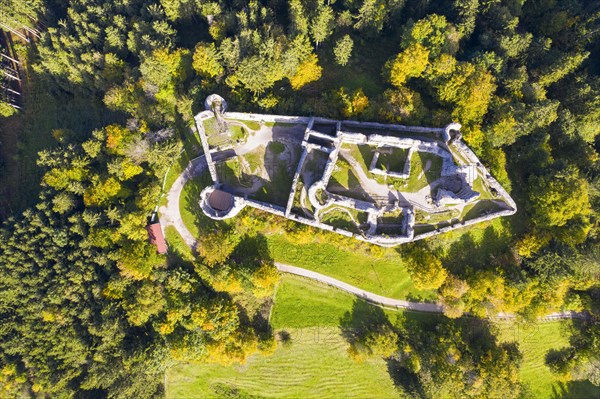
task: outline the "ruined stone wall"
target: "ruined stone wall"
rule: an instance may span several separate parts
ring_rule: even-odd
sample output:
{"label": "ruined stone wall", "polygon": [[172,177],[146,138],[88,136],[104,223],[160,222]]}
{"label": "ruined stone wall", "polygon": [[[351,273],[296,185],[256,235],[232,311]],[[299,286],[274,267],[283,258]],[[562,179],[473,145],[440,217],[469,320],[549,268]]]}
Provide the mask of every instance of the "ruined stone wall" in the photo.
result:
{"label": "ruined stone wall", "polygon": [[[304,139],[304,150],[296,169],[292,187],[286,208],[257,201],[234,196],[236,213],[246,205],[315,227],[383,246],[393,246],[410,241],[422,239],[456,229],[491,220],[497,217],[512,215],[517,209],[515,202],[501,185],[484,168],[475,154],[458,137],[452,144],[455,150],[470,163],[475,164],[491,188],[495,189],[512,208],[441,228],[430,232],[414,236],[415,215],[412,208],[404,208],[402,226],[405,234],[400,236],[375,235],[371,228],[367,235],[357,234],[291,213],[294,198],[303,164],[309,150],[319,150],[330,154],[322,177],[309,188],[309,198],[318,209],[334,204],[345,206],[373,213],[374,208],[373,204],[327,193],[330,197],[328,203],[324,205],[317,204],[316,192],[319,188],[325,190],[337,161],[342,142],[380,146],[385,145],[410,149],[403,173],[406,179],[410,173],[412,151],[428,152],[443,158],[443,175],[462,172],[454,165],[453,155],[446,149],[446,145],[441,146],[437,143],[412,139],[342,131],[344,127],[357,127],[418,133],[435,134],[447,143],[451,140],[450,131],[460,129],[460,124],[453,123],[443,128],[433,128],[371,122],[341,121],[317,117],[305,117],[224,112],[224,118],[261,122],[307,124]],[[218,176],[209,149],[207,137],[202,121],[214,116],[212,111],[204,111],[195,117],[198,132],[205,152],[207,164],[214,182],[218,184]],[[336,138],[311,130],[314,122],[319,123],[336,123]],[[319,145],[305,142],[310,135],[333,141],[335,148],[329,149]],[[232,210],[226,215],[216,214],[212,210],[203,208],[207,204],[206,195],[201,202],[203,209],[211,217],[231,217]]]}
{"label": "ruined stone wall", "polygon": [[505,201],[512,209],[512,214],[516,213],[517,209],[517,205],[507,191],[500,184],[487,170],[481,163],[477,157],[471,149],[465,144],[462,141],[458,140],[453,143],[454,149],[458,151],[462,156],[478,167],[489,186],[495,190]]}
{"label": "ruined stone wall", "polygon": [[212,159],[205,129],[204,130],[203,120],[208,119],[214,116],[211,111],[205,111],[198,114],[195,118],[196,125],[198,132],[202,145],[211,177],[213,181],[218,184],[219,180],[215,164]]}
{"label": "ruined stone wall", "polygon": [[293,116],[283,116],[279,115],[259,114],[247,113],[231,112],[226,112],[222,115],[226,118],[253,121],[259,122],[288,123],[306,124],[312,119],[311,117]]}
{"label": "ruined stone wall", "polygon": [[288,217],[291,211],[295,197],[297,189],[299,177],[303,167],[306,158],[308,154],[308,148],[305,147],[302,153],[299,161],[293,178],[292,187],[288,200],[285,212],[285,216]]}

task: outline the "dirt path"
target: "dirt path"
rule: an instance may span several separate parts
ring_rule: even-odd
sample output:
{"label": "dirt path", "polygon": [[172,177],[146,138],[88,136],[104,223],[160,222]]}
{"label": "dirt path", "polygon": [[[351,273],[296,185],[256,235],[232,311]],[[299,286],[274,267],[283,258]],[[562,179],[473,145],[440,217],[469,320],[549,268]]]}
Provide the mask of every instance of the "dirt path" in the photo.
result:
{"label": "dirt path", "polygon": [[189,165],[175,181],[167,193],[167,205],[159,208],[161,225],[164,227],[169,226],[174,226],[187,245],[194,249],[196,245],[197,241],[185,225],[181,216],[179,205],[181,193],[187,181],[201,174],[207,166],[207,164],[204,156],[201,156],[191,161]]}
{"label": "dirt path", "polygon": [[442,306],[434,303],[427,303],[413,302],[385,297],[366,291],[328,276],[316,272],[301,268],[277,262],[274,264],[280,271],[305,277],[330,285],[355,295],[367,301],[380,305],[408,309],[422,312],[437,313],[443,312]]}

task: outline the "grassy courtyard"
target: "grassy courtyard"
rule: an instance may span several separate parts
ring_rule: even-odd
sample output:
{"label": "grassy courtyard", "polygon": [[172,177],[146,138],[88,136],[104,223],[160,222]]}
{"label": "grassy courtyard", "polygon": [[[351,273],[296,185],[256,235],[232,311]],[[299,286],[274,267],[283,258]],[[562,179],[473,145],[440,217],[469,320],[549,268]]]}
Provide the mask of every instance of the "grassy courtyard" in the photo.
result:
{"label": "grassy courtyard", "polygon": [[412,192],[418,191],[439,178],[441,176],[441,172],[443,160],[439,156],[422,152],[416,152],[412,154],[411,161],[410,175],[407,186],[403,191]]}

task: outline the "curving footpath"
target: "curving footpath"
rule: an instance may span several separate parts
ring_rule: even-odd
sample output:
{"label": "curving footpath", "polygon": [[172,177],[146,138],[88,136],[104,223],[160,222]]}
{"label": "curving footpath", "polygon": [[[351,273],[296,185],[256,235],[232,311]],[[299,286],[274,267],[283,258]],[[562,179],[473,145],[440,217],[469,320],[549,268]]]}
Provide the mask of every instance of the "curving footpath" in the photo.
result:
{"label": "curving footpath", "polygon": [[181,216],[179,205],[180,201],[181,193],[187,181],[201,174],[207,166],[205,157],[202,155],[192,160],[186,168],[172,185],[167,193],[167,205],[159,208],[160,216],[160,220],[163,227],[168,226],[174,226],[187,245],[193,249],[196,247],[197,241],[185,225]]}
{"label": "curving footpath", "polygon": [[309,270],[281,263],[275,261],[275,265],[279,271],[288,273],[308,278],[327,284],[355,295],[369,302],[380,305],[385,306],[408,309],[421,312],[439,313],[443,313],[443,306],[433,303],[429,303],[413,302],[385,297],[361,289],[328,276]]}
{"label": "curving footpath", "polygon": [[[419,312],[438,313],[443,313],[443,306],[435,303],[413,302],[381,296],[361,289],[331,277],[307,269],[276,262],[274,264],[280,272],[292,274],[318,281],[345,291],[376,305],[406,309]],[[188,166],[176,180],[167,193],[167,205],[159,208],[162,226],[174,226],[187,245],[194,249],[198,242],[184,224],[179,207],[181,193],[187,181],[201,174],[207,166],[204,155],[192,160]],[[547,320],[577,318],[587,318],[587,313],[569,312],[556,312],[541,318]],[[516,315],[500,313],[492,318],[505,319],[513,319]]]}

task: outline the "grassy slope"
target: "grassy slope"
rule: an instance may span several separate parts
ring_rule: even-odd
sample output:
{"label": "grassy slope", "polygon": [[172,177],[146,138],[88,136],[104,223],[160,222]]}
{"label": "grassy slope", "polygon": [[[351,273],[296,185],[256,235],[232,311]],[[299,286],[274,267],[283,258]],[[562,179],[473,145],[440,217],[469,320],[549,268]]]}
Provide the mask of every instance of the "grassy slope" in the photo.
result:
{"label": "grassy slope", "polygon": [[351,309],[355,298],[350,295],[339,290],[335,290],[326,285],[317,283],[301,277],[290,275],[284,275],[277,289],[274,306],[271,315],[271,323],[274,329],[293,328],[300,328],[320,326],[337,326],[344,313]]}
{"label": "grassy slope", "polygon": [[[263,398],[383,398],[399,397],[388,374],[383,359],[357,364],[346,355],[346,342],[340,335],[313,328],[299,330],[289,330],[293,343],[288,347],[281,347],[270,357],[253,356],[244,366],[193,365],[178,365],[168,371],[167,378],[168,384],[166,397],[175,399],[240,397]],[[222,392],[215,392],[220,385],[222,390],[231,392],[235,390],[235,394],[226,395]]]}
{"label": "grassy slope", "polygon": [[[421,299],[434,299],[434,293],[430,291],[420,291],[414,288],[401,256],[395,249],[383,249],[371,255],[357,250],[351,245],[340,245],[338,234],[330,233],[332,237],[331,242],[316,239],[310,243],[302,244],[285,234],[268,234],[266,237],[273,259],[279,262],[286,263],[316,271],[380,295],[402,299],[410,297]],[[501,219],[496,220],[437,236],[427,241],[431,246],[444,248],[446,252],[472,253],[477,258],[487,258],[489,253],[493,252],[497,246],[502,246],[511,238]],[[200,235],[198,226],[215,224],[203,214],[197,203],[199,194],[203,187],[210,182],[210,177],[206,174],[191,181],[184,188],[180,201],[180,208],[183,219],[190,232],[196,236]],[[235,224],[240,215],[226,222]],[[347,239],[349,244],[355,244],[354,240]],[[324,233],[326,238],[329,233]]]}
{"label": "grassy slope", "polygon": [[573,382],[566,385],[556,380],[545,364],[545,354],[552,349],[559,349],[570,344],[565,326],[566,321],[540,323],[530,326],[512,323],[498,323],[501,341],[512,342],[517,342],[520,350],[523,354],[523,362],[521,368],[521,380],[528,385],[535,398],[549,398],[553,397],[591,399],[600,397],[600,389],[587,382]]}
{"label": "grassy slope", "polygon": [[167,398],[179,399],[194,398],[222,398],[227,396],[222,393],[215,393],[215,388],[220,384],[230,390],[237,389],[236,394],[229,397],[241,397],[245,394],[255,398],[391,398],[399,397],[387,372],[385,361],[379,359],[356,364],[346,353],[347,345],[338,328],[340,318],[353,307],[354,297],[337,290],[295,276],[284,276],[278,289],[272,315],[272,323],[277,330],[285,329],[291,339],[291,345],[279,345],[275,353],[269,357],[255,355],[244,366],[228,366],[180,364],[169,370],[167,376]]}
{"label": "grassy slope", "polygon": [[[389,398],[398,397],[383,361],[356,363],[350,360],[345,352],[346,345],[338,332],[339,319],[352,308],[355,298],[350,295],[303,278],[286,275],[282,279],[277,291],[271,321],[276,331],[284,329],[291,335],[292,344],[288,348],[280,345],[272,357],[253,356],[245,366],[179,365],[169,370],[167,377],[168,398],[197,398],[227,397],[222,394],[216,395],[213,388],[216,384],[237,388],[242,393],[271,398],[368,398]],[[545,353],[550,349],[559,348],[567,344],[568,338],[562,331],[562,322],[548,322],[538,324],[528,329],[506,322],[498,323],[500,341],[517,341],[524,357],[521,374],[522,381],[528,385],[534,398],[567,398],[592,399],[597,397],[598,390],[588,383],[577,382],[564,385],[556,381],[544,364]],[[392,319],[397,312],[388,312]],[[428,318],[440,316],[422,315]]]}
{"label": "grassy slope", "polygon": [[[431,291],[419,291],[414,286],[399,254],[393,249],[387,249],[379,256],[365,254],[336,244],[314,242],[306,244],[299,244],[285,234],[275,234],[266,236],[273,260],[301,267],[319,272],[381,295],[397,298],[418,297],[424,299],[433,299],[435,294]],[[201,190],[203,185],[208,183],[206,175],[185,184],[180,200],[180,209],[184,222],[192,234],[197,236],[201,233],[197,226],[212,222],[201,211],[197,202],[197,196]],[[227,223],[235,223],[236,218],[232,218]]]}
{"label": "grassy slope", "polygon": [[284,235],[272,235],[267,237],[273,257],[276,261],[290,264],[319,272],[372,292],[385,296],[397,298],[418,297],[422,299],[434,299],[434,294],[430,291],[420,291],[415,288],[399,254],[394,249],[387,249],[382,256],[367,255],[350,249],[345,249],[336,244],[318,243],[298,244],[293,242]]}

